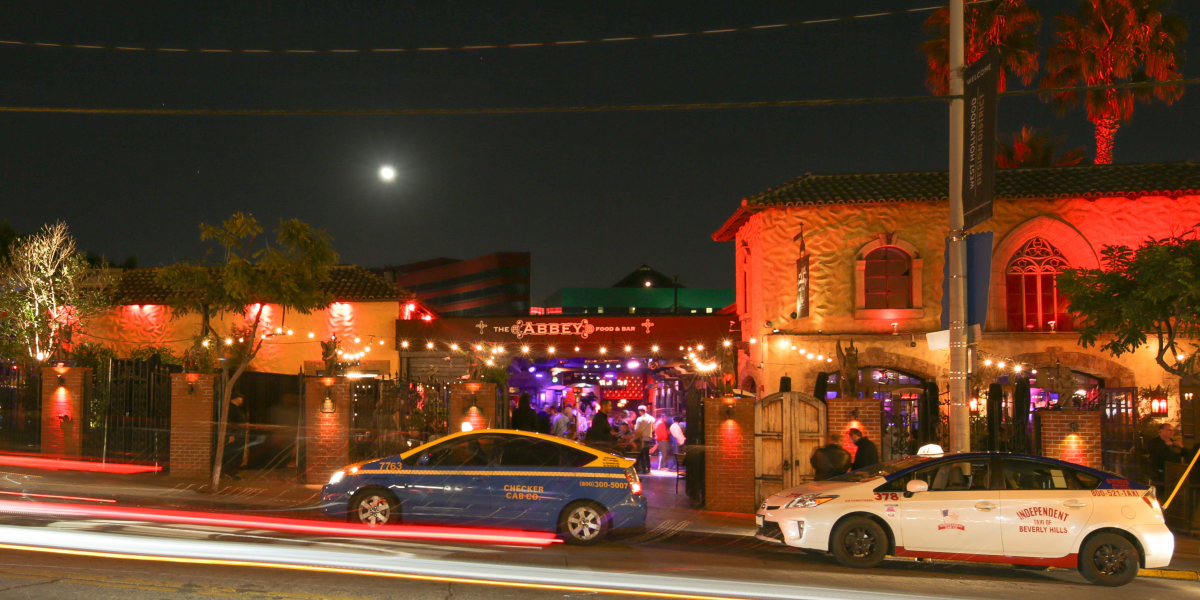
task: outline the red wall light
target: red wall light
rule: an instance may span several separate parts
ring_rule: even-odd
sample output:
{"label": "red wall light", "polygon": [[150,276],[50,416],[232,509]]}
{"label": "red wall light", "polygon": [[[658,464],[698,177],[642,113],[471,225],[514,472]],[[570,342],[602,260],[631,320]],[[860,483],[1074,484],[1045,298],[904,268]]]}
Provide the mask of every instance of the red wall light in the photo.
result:
{"label": "red wall light", "polygon": [[1164,396],[1160,396],[1151,398],[1151,412],[1153,416],[1166,416],[1168,412],[1168,407],[1167,398]]}

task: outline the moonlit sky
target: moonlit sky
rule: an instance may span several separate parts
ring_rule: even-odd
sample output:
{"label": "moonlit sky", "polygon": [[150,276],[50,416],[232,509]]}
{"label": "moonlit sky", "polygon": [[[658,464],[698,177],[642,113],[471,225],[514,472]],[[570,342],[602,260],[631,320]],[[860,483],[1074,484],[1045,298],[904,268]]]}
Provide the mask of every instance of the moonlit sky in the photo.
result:
{"label": "moonlit sky", "polygon": [[[134,253],[145,267],[203,255],[196,226],[245,210],[267,222],[296,216],[332,233],[343,261],[374,267],[445,256],[463,259],[498,251],[532,251],[534,305],[561,286],[608,286],[645,262],[693,287],[732,287],[733,249],[708,238],[742,199],[806,173],[940,170],[946,163],[946,107],[940,103],[873,106],[579,114],[417,116],[149,116],[2,114],[4,146],[0,153],[0,217],[26,233],[59,218],[67,221],[83,247],[119,261]],[[155,108],[464,108],[715,102],[924,94],[924,66],[916,51],[928,12],[748,33],[545,48],[381,54],[267,54],[139,53],[0,45],[0,104],[8,106]],[[0,39],[128,46],[266,48],[440,46],[614,37],[807,20],[937,4],[920,0],[709,2],[659,0],[652,2],[169,2],[11,2],[0,4]],[[1200,88],[1172,107],[1142,105],[1117,135],[1116,162],[1200,160]],[[1091,130],[1080,108],[1061,118],[1032,97],[1002,100],[999,130],[1006,134],[1028,124],[1049,128],[1091,151]],[[1043,37],[1049,42],[1055,14],[1074,7],[1070,0],[1033,0],[1044,16]],[[1200,22],[1200,2],[1176,3],[1193,28]],[[396,167],[396,180],[385,184],[378,175],[383,164]],[[1199,55],[1194,31],[1187,54]]]}

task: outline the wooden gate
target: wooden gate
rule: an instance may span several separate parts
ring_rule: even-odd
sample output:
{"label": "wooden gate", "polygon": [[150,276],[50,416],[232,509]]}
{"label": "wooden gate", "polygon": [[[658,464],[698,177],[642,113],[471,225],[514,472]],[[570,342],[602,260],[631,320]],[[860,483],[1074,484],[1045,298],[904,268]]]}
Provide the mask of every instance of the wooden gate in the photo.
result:
{"label": "wooden gate", "polygon": [[1103,470],[1136,480],[1140,480],[1139,461],[1141,446],[1137,428],[1139,418],[1135,388],[1108,388],[1099,390],[1100,408],[1102,412],[1101,453]]}
{"label": "wooden gate", "polygon": [[827,419],[825,403],[810,395],[798,392],[780,392],[764,398],[755,405],[755,480],[756,506],[772,494],[796,486],[813,479],[814,474],[809,460],[814,450],[823,444],[826,437]]}

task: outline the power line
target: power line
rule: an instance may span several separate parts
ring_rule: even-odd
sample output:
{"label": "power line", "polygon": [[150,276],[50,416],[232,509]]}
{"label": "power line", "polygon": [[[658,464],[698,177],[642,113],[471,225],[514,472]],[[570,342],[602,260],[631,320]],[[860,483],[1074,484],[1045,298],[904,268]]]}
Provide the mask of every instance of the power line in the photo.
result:
{"label": "power line", "polygon": [[[539,107],[427,109],[409,108],[385,109],[166,109],[0,106],[0,113],[94,114],[186,116],[198,115],[221,116],[358,116],[425,115],[510,114],[621,112],[708,110],[748,108],[778,108],[876,104],[910,102],[942,102],[952,100],[955,96],[943,95],[939,96],[897,96],[829,99],[696,103]],[[1143,88],[1200,84],[1200,78],[1159,82],[1146,82],[1010,91],[999,95],[1010,97],[1109,89]]]}
{"label": "power line", "polygon": [[354,49],[350,48],[336,49],[241,49],[219,48],[176,48],[115,45],[94,45],[24,41],[18,40],[0,40],[0,44],[32,47],[119,51],[234,54],[350,54],[453,51],[463,51],[564,46],[691,37],[796,27],[903,14],[933,11],[943,6],[929,6],[839,17],[762,25],[661,34],[635,35],[615,37],[541,42],[501,44]]}

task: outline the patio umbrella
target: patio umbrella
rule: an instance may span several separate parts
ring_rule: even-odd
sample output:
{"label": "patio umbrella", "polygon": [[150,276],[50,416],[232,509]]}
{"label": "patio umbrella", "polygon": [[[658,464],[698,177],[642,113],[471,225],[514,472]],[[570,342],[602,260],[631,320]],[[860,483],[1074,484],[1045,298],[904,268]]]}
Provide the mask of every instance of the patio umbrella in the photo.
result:
{"label": "patio umbrella", "polygon": [[1029,422],[1031,395],[1030,385],[1028,379],[1020,378],[1015,384],[1013,394],[1013,424],[1011,435],[1010,452],[1030,452],[1031,450],[1027,436],[1027,430]]}

